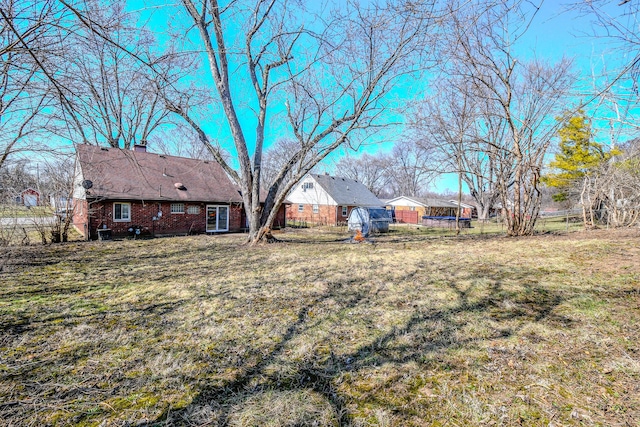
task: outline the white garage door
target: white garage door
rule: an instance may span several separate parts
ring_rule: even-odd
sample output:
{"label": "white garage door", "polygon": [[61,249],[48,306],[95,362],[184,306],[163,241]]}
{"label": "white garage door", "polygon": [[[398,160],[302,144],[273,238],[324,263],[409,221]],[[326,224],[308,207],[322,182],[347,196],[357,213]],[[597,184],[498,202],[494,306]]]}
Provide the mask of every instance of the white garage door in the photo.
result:
{"label": "white garage door", "polygon": [[24,194],[23,198],[24,202],[24,205],[28,207],[36,206],[37,204],[37,196],[32,194]]}

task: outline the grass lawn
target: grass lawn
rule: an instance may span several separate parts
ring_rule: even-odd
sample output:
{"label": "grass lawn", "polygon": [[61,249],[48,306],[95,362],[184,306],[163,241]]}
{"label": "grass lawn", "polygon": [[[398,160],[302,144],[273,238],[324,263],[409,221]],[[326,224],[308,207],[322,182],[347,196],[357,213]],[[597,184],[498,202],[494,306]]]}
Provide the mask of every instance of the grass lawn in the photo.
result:
{"label": "grass lawn", "polygon": [[54,212],[50,207],[37,206],[33,207],[27,207],[20,205],[0,205],[0,218],[39,218],[47,216],[52,216]]}
{"label": "grass lawn", "polygon": [[[584,228],[581,219],[574,216],[568,222],[562,217],[541,217],[537,220],[535,228],[537,233],[564,232],[580,231]],[[391,224],[389,230],[401,232],[403,234],[415,234],[430,237],[442,237],[455,235],[455,224],[448,224],[450,227],[431,227],[413,224]],[[493,219],[484,223],[474,220],[471,224],[471,228],[462,228],[460,234],[465,235],[506,235],[505,225]],[[346,230],[346,226],[342,229]]]}
{"label": "grass lawn", "polygon": [[458,238],[397,231],[374,239],[374,244],[347,244],[344,235],[318,228],[276,235],[287,242],[248,248],[242,245],[243,235],[206,236],[17,247],[3,252],[0,290],[0,425],[106,425],[355,426],[551,426],[638,426],[640,418],[640,235],[639,229],[551,234],[515,239],[493,235],[466,234]]}

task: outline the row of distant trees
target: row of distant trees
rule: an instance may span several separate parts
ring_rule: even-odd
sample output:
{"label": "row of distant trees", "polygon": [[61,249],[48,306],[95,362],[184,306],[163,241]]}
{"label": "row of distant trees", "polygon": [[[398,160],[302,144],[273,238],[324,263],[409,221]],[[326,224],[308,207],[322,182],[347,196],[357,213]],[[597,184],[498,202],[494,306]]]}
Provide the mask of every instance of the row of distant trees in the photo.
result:
{"label": "row of distant trees", "polygon": [[[545,186],[559,190],[554,199],[569,207],[578,206],[582,208],[585,226],[592,226],[600,219],[612,225],[630,225],[638,220],[637,180],[633,175],[637,173],[637,139],[615,148],[622,126],[638,127],[628,121],[628,115],[620,115],[621,105],[628,111],[639,101],[633,91],[638,61],[636,56],[628,67],[632,74],[632,91],[615,92],[608,90],[593,94],[602,110],[606,105],[618,113],[609,117],[612,139],[606,144],[596,142],[589,122],[582,109],[566,110],[576,77],[567,58],[553,64],[540,59],[522,60],[516,56],[519,38],[523,37],[533,18],[520,4],[505,2],[501,4],[474,3],[456,12],[456,4],[450,4],[449,15],[453,17],[443,42],[449,57],[438,66],[441,74],[432,85],[432,95],[419,102],[410,121],[411,131],[408,138],[396,145],[393,155],[366,156],[340,161],[340,170],[345,170],[353,177],[359,177],[375,192],[383,192],[387,187],[408,195],[417,193],[412,177],[431,177],[435,173],[452,172],[458,174],[461,192],[463,181],[478,209],[478,218],[487,219],[490,209],[499,204],[505,208],[508,234],[515,235],[532,233],[546,190]],[[397,156],[403,151],[418,153],[427,160],[413,164],[424,173],[402,177],[408,186],[403,188],[394,181],[396,164],[403,165],[402,156]],[[604,2],[592,2],[587,6],[605,28],[619,23],[608,20],[596,7]],[[559,140],[555,159],[545,171],[547,155],[554,140]],[[606,77],[610,89],[618,81],[629,82],[620,74]],[[625,34],[626,46],[637,44],[635,35]]]}
{"label": "row of distant trees", "polygon": [[[252,243],[262,238],[287,194],[299,179],[337,150],[389,137],[389,127],[403,115],[408,130],[385,160],[384,175],[377,175],[375,166],[360,178],[381,194],[385,191],[415,195],[434,172],[457,172],[460,189],[465,182],[483,217],[497,201],[508,210],[507,229],[510,235],[531,234],[540,208],[542,167],[554,136],[564,122],[554,120],[558,115],[570,119],[575,79],[569,59],[554,62],[521,56],[520,44],[541,6],[535,2],[486,0],[357,2],[349,0],[338,5],[279,0],[185,0],[180,3],[131,11],[124,0],[1,0],[0,55],[3,61],[0,78],[0,169],[20,152],[51,151],[61,140],[125,148],[146,143],[186,155],[215,158],[242,190]],[[635,84],[640,66],[638,37],[634,29],[602,12],[606,1],[576,2],[573,6],[592,16],[607,34],[615,34],[630,59],[626,67],[614,75],[607,74],[587,100],[614,106],[613,111],[632,111],[628,103],[637,102],[637,94],[621,99],[615,90],[624,77]],[[413,103],[398,102],[397,84],[416,86]],[[637,17],[638,2],[622,2],[620,10]],[[343,160],[340,171],[357,162],[376,163],[366,158]],[[158,22],[167,22],[166,30],[157,32]]]}

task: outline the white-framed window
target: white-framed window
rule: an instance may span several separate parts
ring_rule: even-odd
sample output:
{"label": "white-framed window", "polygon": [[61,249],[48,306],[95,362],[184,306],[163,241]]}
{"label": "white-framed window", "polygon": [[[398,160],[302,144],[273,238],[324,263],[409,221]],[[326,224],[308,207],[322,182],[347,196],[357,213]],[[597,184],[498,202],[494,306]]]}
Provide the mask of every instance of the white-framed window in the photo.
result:
{"label": "white-framed window", "polygon": [[313,206],[313,213],[315,213],[315,214],[319,213],[319,205],[315,204]]}
{"label": "white-framed window", "polygon": [[415,206],[411,206],[410,209],[410,211],[415,211],[416,210]]}
{"label": "white-framed window", "polygon": [[126,222],[131,221],[131,203],[113,203],[113,221]]}
{"label": "white-framed window", "polygon": [[184,203],[172,203],[170,208],[170,212],[173,214],[184,214],[185,212],[185,207]]}
{"label": "white-framed window", "polygon": [[348,211],[348,207],[346,206],[342,206],[342,215],[343,217],[347,216]]}
{"label": "white-framed window", "polygon": [[298,212],[303,212],[304,210],[304,206],[303,204],[299,204],[298,207]]}
{"label": "white-framed window", "polygon": [[200,214],[200,206],[196,205],[189,205],[187,208],[187,213],[195,215]]}
{"label": "white-framed window", "polygon": [[305,191],[308,189],[313,189],[314,187],[313,182],[306,182],[302,184],[302,188],[304,192]]}

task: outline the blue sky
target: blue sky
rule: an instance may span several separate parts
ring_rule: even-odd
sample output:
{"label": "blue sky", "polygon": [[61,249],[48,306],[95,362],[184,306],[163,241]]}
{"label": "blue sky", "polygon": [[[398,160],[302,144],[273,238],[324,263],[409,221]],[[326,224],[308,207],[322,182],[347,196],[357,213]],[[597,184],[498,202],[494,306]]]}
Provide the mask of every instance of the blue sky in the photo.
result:
{"label": "blue sky", "polygon": [[[547,0],[543,4],[531,27],[519,46],[520,54],[526,58],[536,56],[553,62],[559,60],[563,55],[574,58],[575,71],[580,75],[581,81],[574,97],[575,104],[585,100],[584,94],[592,82],[592,72],[598,73],[605,63],[608,70],[619,68],[624,61],[624,55],[615,50],[607,39],[590,37],[592,16],[580,16],[574,11],[567,11],[564,2]],[[152,8],[143,6],[144,2],[135,1],[129,3],[131,10],[143,10],[147,17],[151,16],[146,22],[157,31],[158,36],[161,40],[167,17],[166,12],[178,5],[167,3],[172,6]],[[225,146],[230,146],[230,135],[223,119],[210,115],[205,127],[212,138],[216,138]],[[395,138],[402,134],[397,128],[380,139],[380,143],[368,143],[361,146],[359,152],[389,151]],[[395,91],[393,102],[399,105],[412,98],[420,91],[420,84],[413,82]],[[600,132],[597,137],[601,142],[609,143],[609,120],[604,120],[594,121],[595,128]],[[442,191],[457,189],[457,180],[453,177],[447,176],[438,181],[434,189]],[[213,85],[208,74],[208,65],[203,63],[202,75],[194,77],[202,80],[203,86],[213,90]],[[242,117],[248,140],[252,140],[253,117]],[[276,124],[267,135],[267,146],[276,139],[281,130]],[[185,12],[173,13],[171,19],[175,24],[182,20],[189,20]],[[282,111],[282,106],[271,110],[272,121],[283,122],[277,111]],[[617,15],[622,8],[613,1],[609,9],[612,15]],[[610,113],[604,108],[600,108],[594,113],[606,116]],[[332,160],[344,153],[346,149],[341,149],[333,156]],[[602,79],[596,79],[599,84],[603,83]],[[351,156],[357,154],[350,151]]]}
{"label": "blue sky", "polygon": [[[543,58],[553,62],[560,60],[564,56],[573,58],[575,72],[580,76],[573,98],[575,105],[584,102],[590,97],[585,94],[593,88],[593,75],[598,76],[605,68],[609,71],[615,71],[626,65],[632,52],[621,52],[611,40],[603,37],[594,37],[592,22],[595,18],[590,15],[583,15],[568,9],[565,2],[548,0],[543,3],[532,25],[520,44],[520,53],[526,57],[534,57]],[[598,106],[594,102],[585,108],[586,113],[593,116],[593,127],[598,141],[607,145],[611,142],[611,125],[613,124],[616,134],[621,134],[620,140],[624,141],[634,134],[632,130],[621,128],[609,120],[613,115],[606,106]],[[434,189],[440,191],[457,191],[457,176],[447,175],[441,177],[434,185]],[[618,6],[618,2],[612,2],[604,9],[612,16],[618,16],[625,8]],[[596,77],[596,84],[603,87],[605,82],[602,77]],[[551,151],[547,157],[553,157]]]}

